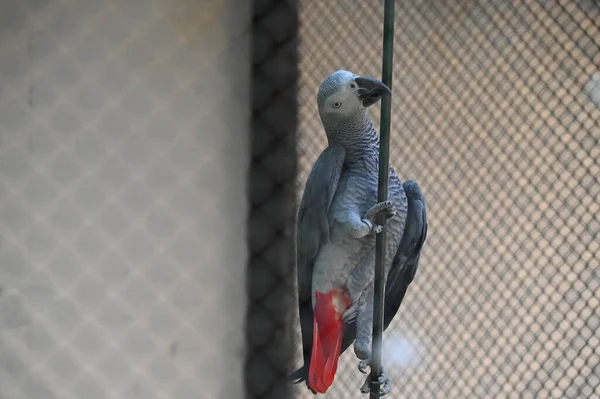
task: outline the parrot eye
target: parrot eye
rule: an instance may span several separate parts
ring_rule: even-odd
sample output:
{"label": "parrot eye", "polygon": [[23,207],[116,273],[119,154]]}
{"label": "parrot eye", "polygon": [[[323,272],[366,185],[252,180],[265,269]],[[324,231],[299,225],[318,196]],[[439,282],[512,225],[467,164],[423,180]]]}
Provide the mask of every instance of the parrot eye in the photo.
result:
{"label": "parrot eye", "polygon": [[339,108],[341,105],[341,103],[339,102],[335,102],[333,105],[334,108]]}
{"label": "parrot eye", "polygon": [[356,87],[356,86],[353,82],[351,85],[350,83],[350,88],[352,88],[352,89]]}

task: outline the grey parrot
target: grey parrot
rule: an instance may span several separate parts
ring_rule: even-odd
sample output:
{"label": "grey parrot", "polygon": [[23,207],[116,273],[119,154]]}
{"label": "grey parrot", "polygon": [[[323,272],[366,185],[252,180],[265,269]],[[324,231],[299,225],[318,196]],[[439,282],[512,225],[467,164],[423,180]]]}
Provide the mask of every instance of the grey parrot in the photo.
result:
{"label": "grey parrot", "polygon": [[[307,180],[298,213],[297,224],[297,273],[299,312],[302,336],[304,365],[289,376],[296,383],[304,381],[313,393],[325,393],[332,384],[336,373],[339,356],[354,342],[354,351],[359,361],[359,370],[364,373],[370,365],[373,315],[375,247],[375,235],[384,228],[376,223],[376,215],[383,213],[387,225],[384,324],[385,330],[397,312],[417,269],[420,253],[427,234],[427,225],[425,203],[422,192],[415,180],[401,183],[394,169],[390,168],[388,201],[377,203],[378,178],[379,138],[367,109],[391,89],[376,79],[358,76],[348,71],[338,70],[323,80],[317,95],[318,108],[328,141],[328,146],[315,162]],[[392,386],[389,377],[384,370],[379,380],[382,394],[387,394]],[[360,391],[368,393],[370,377],[367,378]]]}

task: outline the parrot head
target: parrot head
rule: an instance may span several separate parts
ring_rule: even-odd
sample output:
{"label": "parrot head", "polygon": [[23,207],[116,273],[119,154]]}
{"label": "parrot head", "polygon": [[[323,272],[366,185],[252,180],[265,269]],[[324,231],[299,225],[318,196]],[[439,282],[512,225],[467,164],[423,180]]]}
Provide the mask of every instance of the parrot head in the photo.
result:
{"label": "parrot head", "polygon": [[348,71],[342,70],[338,70],[324,79],[319,88],[317,96],[317,101],[320,115],[323,121],[334,119],[339,120],[354,116],[358,114],[365,114],[370,106],[378,102],[383,95],[392,92],[385,84],[375,79],[366,77],[358,76]]}

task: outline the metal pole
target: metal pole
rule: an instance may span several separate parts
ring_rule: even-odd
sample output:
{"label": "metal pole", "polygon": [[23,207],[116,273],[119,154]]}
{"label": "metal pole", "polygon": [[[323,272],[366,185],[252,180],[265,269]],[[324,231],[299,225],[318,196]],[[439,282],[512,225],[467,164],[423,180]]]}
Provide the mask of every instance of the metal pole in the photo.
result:
{"label": "metal pole", "polygon": [[[384,314],[385,274],[385,260],[386,227],[376,237],[376,250],[374,294],[373,333],[371,367],[370,399],[376,399],[380,397],[380,386],[377,379],[381,376],[383,321]],[[388,196],[389,164],[391,95],[383,95],[381,109],[378,190],[378,202],[386,201]],[[392,89],[393,55],[394,23],[394,10],[395,0],[385,0],[384,13],[382,82]],[[385,216],[380,214],[377,221],[378,225],[385,225]]]}

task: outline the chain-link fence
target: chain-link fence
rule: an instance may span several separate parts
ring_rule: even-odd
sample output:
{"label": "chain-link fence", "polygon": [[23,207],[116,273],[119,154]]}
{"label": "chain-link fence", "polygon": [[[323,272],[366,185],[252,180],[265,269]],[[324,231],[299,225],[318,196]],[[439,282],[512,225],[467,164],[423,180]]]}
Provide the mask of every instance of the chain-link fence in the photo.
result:
{"label": "chain-link fence", "polygon": [[[391,398],[600,398],[600,274],[598,233],[600,229],[600,146],[600,3],[589,0],[547,0],[439,1],[417,0],[396,2],[395,70],[393,92],[391,162],[403,180],[416,179],[423,189],[427,204],[429,230],[417,275],[394,322],[384,335],[384,361],[394,382]],[[340,68],[364,75],[380,77],[383,1],[303,0],[300,13],[299,155],[298,196],[312,164],[327,142],[316,110],[316,92],[321,79]],[[357,361],[351,349],[342,356],[337,377],[326,398],[359,398],[364,376],[357,371]],[[298,397],[313,397],[304,386],[298,386]],[[378,109],[372,114],[378,125]]]}
{"label": "chain-link fence", "polygon": [[[292,387],[283,383],[289,360],[289,330],[293,328],[293,244],[294,192],[299,196],[311,166],[326,142],[314,99],[321,79],[338,69],[380,77],[383,2],[342,0],[255,0],[252,29],[249,3],[233,1],[155,0],[150,1],[48,0],[4,0],[0,8],[0,399],[144,399],[237,398],[243,390],[243,366],[248,397],[286,399]],[[543,0],[441,1],[397,1],[391,162],[403,180],[416,179],[426,194],[429,230],[418,273],[393,324],[384,335],[384,363],[394,381],[392,398],[600,398],[600,267],[598,260],[600,148],[600,5],[594,0]],[[326,398],[359,398],[363,380],[351,349],[342,356],[336,379]],[[250,250],[245,366],[242,360],[245,238]],[[251,155],[249,229],[242,228],[246,215],[245,182],[247,157]],[[252,101],[252,151],[247,152],[250,96]],[[249,30],[252,34],[252,97],[249,91]],[[312,397],[304,385],[296,385],[293,396]],[[371,114],[378,125],[378,107]]]}

